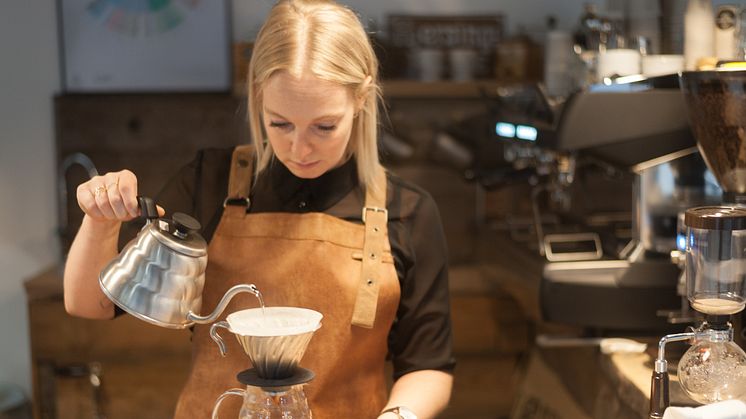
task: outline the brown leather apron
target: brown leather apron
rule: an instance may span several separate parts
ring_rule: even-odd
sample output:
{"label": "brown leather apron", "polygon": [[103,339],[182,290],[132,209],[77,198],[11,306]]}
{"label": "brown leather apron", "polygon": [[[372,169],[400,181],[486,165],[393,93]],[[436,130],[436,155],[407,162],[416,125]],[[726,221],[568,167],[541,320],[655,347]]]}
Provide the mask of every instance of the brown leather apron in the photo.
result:
{"label": "brown leather apron", "polygon": [[[255,283],[263,295],[267,306],[295,306],[313,309],[323,313],[322,327],[315,333],[300,365],[315,372],[316,377],[305,389],[314,418],[375,418],[387,401],[384,370],[388,334],[398,308],[400,289],[388,239],[385,205],[385,174],[381,168],[378,178],[384,189],[376,193],[367,190],[363,224],[352,223],[323,213],[269,213],[247,214],[244,206],[227,205],[209,246],[205,288],[203,292],[203,312],[210,312],[229,288],[239,283]],[[249,360],[235,339],[222,332],[229,351],[226,357],[221,357],[217,346],[209,337],[209,325],[198,325],[194,328],[192,369],[176,409],[175,418],[209,418],[216,399],[225,390],[242,386],[236,379],[236,373],[251,367]],[[241,146],[234,152],[230,176],[229,198],[245,198],[249,196],[253,167],[253,153],[250,146]],[[259,306],[255,297],[241,293],[231,301],[221,318],[235,311]],[[220,418],[237,419],[241,402],[238,397],[231,397],[221,405]]]}

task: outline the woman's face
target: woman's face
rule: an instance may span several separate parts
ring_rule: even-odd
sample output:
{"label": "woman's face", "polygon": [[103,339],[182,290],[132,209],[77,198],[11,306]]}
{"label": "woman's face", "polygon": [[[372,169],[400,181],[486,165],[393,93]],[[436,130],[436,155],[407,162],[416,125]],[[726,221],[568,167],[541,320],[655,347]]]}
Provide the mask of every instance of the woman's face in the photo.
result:
{"label": "woman's face", "polygon": [[271,145],[277,158],[297,177],[309,179],[318,177],[343,163],[346,149],[350,140],[355,110],[355,101],[349,89],[336,83],[322,80],[306,72],[299,78],[294,77],[284,70],[269,78],[263,87],[263,124]]}

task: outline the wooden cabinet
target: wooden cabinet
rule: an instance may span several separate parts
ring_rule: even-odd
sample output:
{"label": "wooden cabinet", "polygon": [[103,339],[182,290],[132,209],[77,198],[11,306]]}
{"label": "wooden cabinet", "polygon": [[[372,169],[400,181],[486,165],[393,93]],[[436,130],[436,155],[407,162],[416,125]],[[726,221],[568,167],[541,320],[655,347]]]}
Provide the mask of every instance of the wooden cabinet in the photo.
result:
{"label": "wooden cabinet", "polygon": [[72,317],[65,312],[62,296],[62,280],[60,268],[54,267],[25,282],[28,306],[35,419],[80,419],[104,417],[108,419],[124,419],[139,418],[162,419],[171,418],[178,395],[188,374],[191,354],[190,334],[188,330],[171,330],[158,327],[125,315],[113,320],[88,320]]}

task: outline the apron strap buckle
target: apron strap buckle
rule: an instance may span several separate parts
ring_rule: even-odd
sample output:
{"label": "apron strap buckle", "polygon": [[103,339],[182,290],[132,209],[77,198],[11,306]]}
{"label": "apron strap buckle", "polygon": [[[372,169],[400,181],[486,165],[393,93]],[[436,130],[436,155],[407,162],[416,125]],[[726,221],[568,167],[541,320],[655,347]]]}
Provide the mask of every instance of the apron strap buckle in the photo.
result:
{"label": "apron strap buckle", "polygon": [[223,208],[224,208],[229,205],[233,206],[236,205],[236,206],[241,205],[248,209],[250,206],[251,202],[249,198],[247,197],[226,197],[223,203]]}
{"label": "apron strap buckle", "polygon": [[368,211],[379,212],[384,213],[385,218],[388,219],[388,213],[387,209],[378,207],[372,207],[366,206],[362,208],[362,221],[365,225],[366,221],[366,215]]}

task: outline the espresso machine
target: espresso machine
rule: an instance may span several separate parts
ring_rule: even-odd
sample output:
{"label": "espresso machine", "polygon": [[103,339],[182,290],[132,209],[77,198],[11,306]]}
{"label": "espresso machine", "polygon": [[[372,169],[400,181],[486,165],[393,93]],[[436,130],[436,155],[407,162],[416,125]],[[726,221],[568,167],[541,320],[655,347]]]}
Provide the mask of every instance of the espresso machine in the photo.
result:
{"label": "espresso machine", "polygon": [[[468,120],[468,129],[453,129],[435,139],[434,145],[445,157],[438,162],[460,162],[455,167],[481,184],[486,191],[512,183],[526,182],[531,186],[531,217],[520,214],[512,218],[518,226],[511,226],[511,219],[495,227],[507,229],[514,239],[525,243],[545,259],[540,285],[539,296],[543,320],[582,327],[593,334],[619,333],[656,336],[677,329],[671,324],[691,321],[692,317],[685,295],[681,268],[671,261],[671,252],[683,243],[683,213],[687,208],[721,203],[722,191],[699,151],[686,114],[687,108],[677,74],[636,80],[630,79],[590,86],[574,93],[561,102],[547,98],[540,86],[516,86],[498,89],[498,98],[487,115]],[[600,206],[598,196],[584,191],[580,178],[595,177],[619,194]]]}
{"label": "espresso machine", "polygon": [[[578,91],[561,101],[547,98],[541,86],[514,86],[498,89],[498,96],[489,113],[468,121],[468,129],[454,129],[436,138],[434,149],[444,149],[442,162],[461,162],[455,166],[487,190],[522,182],[530,184],[531,218],[519,213],[495,227],[508,230],[512,238],[537,251],[545,260],[540,288],[540,301],[543,320],[584,327],[595,333],[617,332],[658,335],[671,327],[671,318],[658,315],[659,310],[681,313],[682,299],[677,293],[682,270],[671,261],[670,251],[677,249],[678,214],[689,207],[720,202],[721,192],[698,150],[686,114],[686,107],[676,74],[646,79],[617,81],[609,85],[593,85]],[[618,193],[608,202],[600,203],[595,194],[584,191],[581,179],[595,177]],[[685,316],[677,315],[676,320],[683,321]]]}
{"label": "espresso machine", "polygon": [[685,245],[686,296],[693,309],[702,315],[705,320],[687,332],[667,335],[660,339],[651,385],[650,419],[662,418],[669,403],[668,363],[665,358],[665,345],[670,342],[687,341],[692,345],[678,362],[678,377],[684,391],[697,402],[704,403],[746,398],[746,354],[734,341],[735,332],[731,320],[743,310],[746,302],[746,195],[746,70],[717,69],[711,71],[683,72],[680,77],[682,90],[684,94],[689,118],[699,151],[723,190],[722,200],[719,205],[690,208],[685,212],[684,223],[686,228]]}
{"label": "espresso machine", "polygon": [[671,262],[670,252],[677,248],[678,215],[689,207],[719,202],[720,191],[697,148],[686,114],[686,106],[676,75],[648,79],[604,85],[595,85],[574,94],[564,103],[555,134],[556,147],[621,173],[630,181],[631,219],[631,233],[626,246],[616,252],[608,251],[596,260],[551,261],[544,266],[540,294],[543,317],[548,321],[577,325],[603,333],[610,331],[637,334],[659,333],[671,329],[670,318],[660,317],[658,311],[679,312],[682,304],[677,292],[681,269]]}

